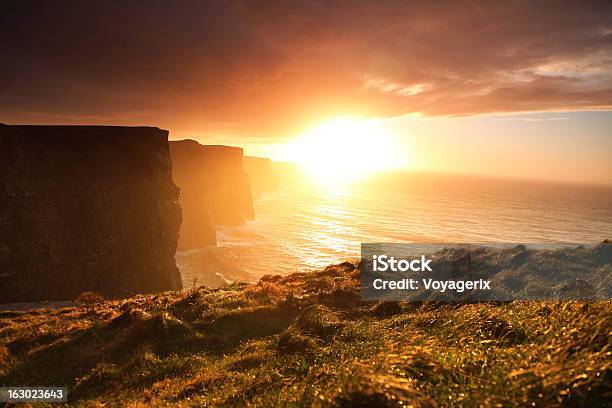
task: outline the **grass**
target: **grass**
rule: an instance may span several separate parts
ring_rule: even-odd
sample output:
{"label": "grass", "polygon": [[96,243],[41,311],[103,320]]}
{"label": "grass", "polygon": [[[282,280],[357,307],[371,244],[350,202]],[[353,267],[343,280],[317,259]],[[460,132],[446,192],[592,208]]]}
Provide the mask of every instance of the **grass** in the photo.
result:
{"label": "grass", "polygon": [[63,385],[68,387],[71,406],[281,406],[292,407],[327,406],[340,407],[371,406],[589,406],[608,405],[612,397],[612,302],[526,302],[459,304],[426,303],[362,302],[359,295],[359,273],[355,266],[347,262],[316,273],[264,277],[256,285],[236,284],[213,290],[202,287],[186,292],[173,292],[105,302],[95,298],[79,307],[23,312],[0,312],[0,385]]}

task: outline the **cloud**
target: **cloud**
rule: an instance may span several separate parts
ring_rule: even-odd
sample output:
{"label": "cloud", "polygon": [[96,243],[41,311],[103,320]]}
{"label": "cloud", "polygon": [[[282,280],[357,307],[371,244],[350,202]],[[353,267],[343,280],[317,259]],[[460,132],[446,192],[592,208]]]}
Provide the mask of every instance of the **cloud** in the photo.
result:
{"label": "cloud", "polygon": [[542,117],[544,118],[538,117],[508,117],[506,118],[496,118],[493,120],[500,121],[508,121],[531,122],[535,122],[556,121],[560,121],[569,120],[569,118],[567,117]]}
{"label": "cloud", "polygon": [[369,79],[363,82],[363,88],[372,88],[378,90],[382,92],[394,93],[403,96],[411,96],[419,94],[431,88],[431,84],[417,84],[403,85],[395,83],[389,82],[383,79]]}
{"label": "cloud", "polygon": [[330,116],[353,115],[388,117],[417,113],[425,115],[463,115],[536,111],[608,109],[612,108],[612,2],[491,2],[471,1],[435,2],[356,1],[234,2],[210,1],[75,2],[50,0],[43,2],[23,1],[0,4],[0,121],[44,121],[48,117],[77,118],[90,117],[119,124],[137,121],[174,129],[198,129],[248,135],[281,135]]}

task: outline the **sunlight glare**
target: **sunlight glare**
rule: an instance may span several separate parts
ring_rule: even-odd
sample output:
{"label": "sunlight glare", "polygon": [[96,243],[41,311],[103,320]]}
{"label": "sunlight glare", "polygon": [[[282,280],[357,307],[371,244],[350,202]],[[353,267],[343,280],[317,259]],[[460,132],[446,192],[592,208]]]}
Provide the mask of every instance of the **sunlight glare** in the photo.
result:
{"label": "sunlight glare", "polygon": [[394,134],[383,128],[377,120],[359,120],[351,118],[339,118],[320,125],[306,132],[286,145],[282,155],[285,160],[301,164],[315,179],[324,184],[342,184],[359,179],[366,175],[377,171],[397,169],[406,166],[406,153]]}

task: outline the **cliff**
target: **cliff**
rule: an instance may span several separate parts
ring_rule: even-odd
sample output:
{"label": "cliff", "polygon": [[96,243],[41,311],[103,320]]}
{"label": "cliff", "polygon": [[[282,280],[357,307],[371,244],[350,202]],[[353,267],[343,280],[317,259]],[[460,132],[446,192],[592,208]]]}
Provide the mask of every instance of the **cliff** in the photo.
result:
{"label": "cliff", "polygon": [[193,140],[170,141],[170,152],[173,164],[173,178],[181,190],[181,204],[184,220],[181,230],[179,242],[179,250],[186,250],[203,246],[216,244],[215,224],[236,226],[254,218],[250,181],[243,167],[243,152],[241,148],[215,145],[202,145]]}
{"label": "cliff", "polygon": [[250,156],[245,156],[243,161],[245,170],[251,181],[251,185],[254,192],[259,193],[263,192],[276,191],[279,185],[279,176],[276,172],[270,159]]}
{"label": "cliff", "polygon": [[71,300],[83,291],[95,291],[111,298],[182,288],[182,283],[174,258],[181,219],[177,187],[173,184],[167,138],[168,132],[157,128],[90,126],[0,126],[0,302],[51,300]]}

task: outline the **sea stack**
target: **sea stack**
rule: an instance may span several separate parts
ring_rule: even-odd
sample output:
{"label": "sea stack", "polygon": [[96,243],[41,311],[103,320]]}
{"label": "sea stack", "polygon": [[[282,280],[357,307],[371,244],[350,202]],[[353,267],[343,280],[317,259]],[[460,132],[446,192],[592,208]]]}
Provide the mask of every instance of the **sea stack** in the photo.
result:
{"label": "sea stack", "polygon": [[274,168],[271,160],[267,158],[244,156],[244,167],[250,179],[253,191],[258,194],[264,192],[276,191],[279,187],[280,179]]}
{"label": "sea stack", "polygon": [[254,214],[250,180],[243,167],[243,149],[236,147],[212,145],[202,145],[195,140],[170,141],[170,151],[173,164],[173,178],[181,190],[181,204],[184,220],[181,230],[179,242],[179,250],[186,250],[216,244],[215,225],[236,226],[254,218]]}
{"label": "sea stack", "polygon": [[178,189],[172,180],[167,131],[149,127],[81,126],[0,126],[0,302],[27,302],[45,300],[73,300],[83,291],[94,291],[108,297],[124,297],[139,293],[148,293],[183,288],[174,257],[181,220]]}

